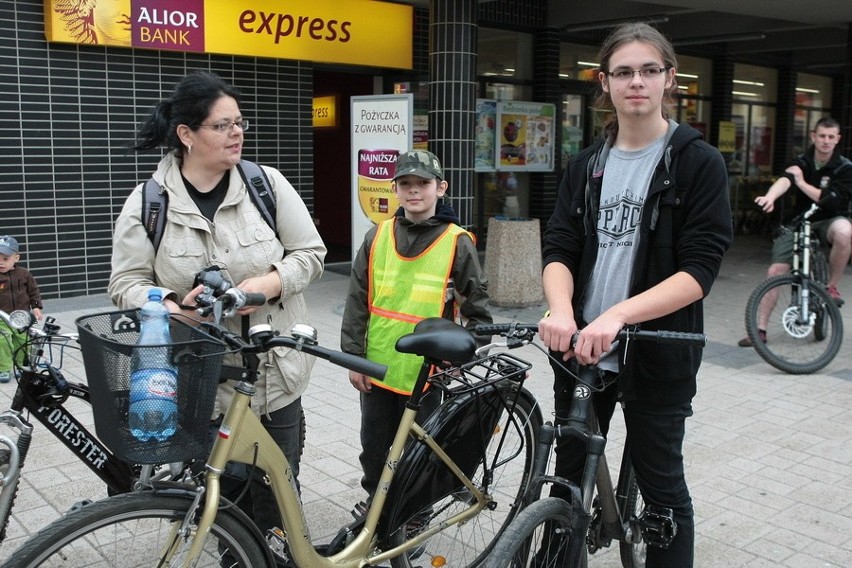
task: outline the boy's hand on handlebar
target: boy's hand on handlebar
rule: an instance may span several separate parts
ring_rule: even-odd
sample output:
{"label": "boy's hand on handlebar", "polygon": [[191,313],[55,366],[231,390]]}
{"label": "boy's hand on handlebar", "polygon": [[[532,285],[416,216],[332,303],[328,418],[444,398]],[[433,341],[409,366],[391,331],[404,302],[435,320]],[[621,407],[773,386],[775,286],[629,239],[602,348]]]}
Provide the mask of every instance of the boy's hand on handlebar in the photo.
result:
{"label": "boy's hand on handlebar", "polygon": [[365,393],[369,393],[372,388],[372,384],[369,376],[350,370],[349,373],[349,379],[354,388],[361,392]]}
{"label": "boy's hand on handlebar", "polygon": [[539,337],[547,348],[553,351],[564,353],[563,360],[566,361],[574,356],[574,350],[572,346],[572,340],[577,331],[577,326],[573,317],[551,313],[539,321],[538,329]]}
{"label": "boy's hand on handlebar", "polygon": [[603,356],[612,350],[614,341],[617,335],[623,329],[624,322],[606,311],[578,333],[576,342],[574,346],[574,352],[579,363],[583,365],[597,364]]}

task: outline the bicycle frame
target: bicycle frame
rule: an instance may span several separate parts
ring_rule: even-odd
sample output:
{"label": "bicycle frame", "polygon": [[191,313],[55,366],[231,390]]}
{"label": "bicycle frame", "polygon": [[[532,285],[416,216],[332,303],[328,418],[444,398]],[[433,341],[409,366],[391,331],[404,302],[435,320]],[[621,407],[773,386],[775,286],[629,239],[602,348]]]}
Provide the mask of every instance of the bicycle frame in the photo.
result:
{"label": "bicycle frame", "polygon": [[[490,502],[490,496],[477,487],[461,470],[438,444],[415,420],[423,390],[429,375],[429,364],[424,364],[402,417],[380,479],[378,488],[368,511],[361,531],[344,549],[330,557],[321,556],[313,546],[293,477],[292,470],[284,455],[248,406],[254,391],[253,384],[246,382],[239,383],[219,429],[207,463],[206,484],[203,509],[189,553],[183,564],[188,567],[199,554],[203,544],[203,537],[210,531],[220,503],[220,478],[229,460],[259,467],[267,474],[282,517],[290,554],[296,565],[323,568],[357,568],[366,564],[376,564],[398,556],[414,548],[432,536],[450,526],[470,520],[481,512]],[[447,520],[408,539],[399,546],[372,554],[377,538],[377,529],[382,511],[387,501],[387,495],[409,435],[426,445],[452,472],[472,496],[470,506]]]}
{"label": "bicycle frame", "polygon": [[[24,370],[10,408],[0,415],[0,422],[18,430],[29,445],[27,437],[31,437],[33,426],[24,417],[25,410],[37,419],[113,491],[118,492],[126,492],[131,490],[132,471],[127,463],[117,458],[62,404],[44,405],[37,400],[38,385],[33,382],[31,375],[37,375],[34,371]],[[87,385],[68,383],[67,395],[90,404],[90,395]],[[4,493],[0,501],[0,507],[6,496],[4,483]],[[8,447],[12,447],[13,443],[4,441]]]}
{"label": "bicycle frame", "polygon": [[[575,534],[587,535],[592,521],[593,503],[596,488],[601,517],[601,532],[596,536],[630,543],[634,542],[634,533],[631,529],[626,509],[627,500],[626,495],[616,496],[605,452],[606,439],[601,433],[592,403],[592,389],[586,385],[595,384],[597,368],[589,367],[580,367],[569,416],[565,425],[558,429],[556,436],[572,436],[584,440],[587,449],[585,465],[580,486],[580,501],[572,505],[582,507],[583,514],[575,515]],[[569,558],[579,558],[587,544],[586,538],[572,539]],[[628,448],[625,446],[619,480],[630,467]],[[594,544],[595,550],[607,545],[596,540],[587,542],[590,547]]]}

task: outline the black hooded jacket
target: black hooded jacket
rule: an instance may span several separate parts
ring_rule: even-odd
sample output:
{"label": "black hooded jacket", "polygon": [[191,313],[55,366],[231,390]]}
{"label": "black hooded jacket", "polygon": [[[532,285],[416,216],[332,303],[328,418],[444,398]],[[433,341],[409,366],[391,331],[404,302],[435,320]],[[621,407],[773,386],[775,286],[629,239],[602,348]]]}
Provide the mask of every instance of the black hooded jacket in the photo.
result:
{"label": "black hooded jacket", "polygon": [[[849,215],[852,202],[852,161],[840,154],[837,148],[828,163],[817,169],[814,157],[815,149],[812,145],[804,154],[798,156],[791,165],[799,166],[802,171],[804,180],[809,184],[821,189],[821,197],[819,203],[821,210],[811,217],[811,222],[831,218],[840,215]],[[801,191],[796,191],[793,200],[793,205],[791,213],[785,216],[787,221],[807,210],[813,203],[809,196]],[[796,185],[794,175],[785,172],[783,176],[788,178],[793,186]]]}
{"label": "black hooded jacket", "polygon": [[[726,167],[719,151],[703,141],[699,132],[686,125],[679,125],[673,133],[656,168],[642,212],[638,249],[633,273],[625,276],[630,278],[630,297],[639,294],[678,272],[687,272],[698,282],[706,297],[719,271],[723,255],[732,242],[733,232]],[[585,326],[582,310],[598,249],[597,223],[602,177],[593,167],[604,145],[603,139],[571,159],[559,187],[556,206],[543,237],[543,264],[558,262],[565,265],[573,275],[575,286],[573,301],[575,317],[579,327]],[[689,401],[696,393],[696,376],[701,360],[701,348],[634,342],[628,349],[628,358],[622,365],[619,380],[619,398],[673,403]],[[668,315],[641,324],[642,329],[703,333],[703,302],[700,300]]]}

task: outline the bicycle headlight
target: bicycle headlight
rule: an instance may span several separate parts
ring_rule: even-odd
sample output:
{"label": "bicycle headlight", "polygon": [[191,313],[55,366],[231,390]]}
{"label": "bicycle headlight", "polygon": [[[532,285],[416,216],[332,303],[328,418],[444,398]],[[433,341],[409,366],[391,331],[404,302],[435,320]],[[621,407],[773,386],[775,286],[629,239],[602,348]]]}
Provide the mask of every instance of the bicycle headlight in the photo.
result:
{"label": "bicycle headlight", "polygon": [[30,327],[36,321],[34,316],[31,312],[23,310],[15,310],[9,315],[10,323],[15,330],[19,331],[23,331]]}

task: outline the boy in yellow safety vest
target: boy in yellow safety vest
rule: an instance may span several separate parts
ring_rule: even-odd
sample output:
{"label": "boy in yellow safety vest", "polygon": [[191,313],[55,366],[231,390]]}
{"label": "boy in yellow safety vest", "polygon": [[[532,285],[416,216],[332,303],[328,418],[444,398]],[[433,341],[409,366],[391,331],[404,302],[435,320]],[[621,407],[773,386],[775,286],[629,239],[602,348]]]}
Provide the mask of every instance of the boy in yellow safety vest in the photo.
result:
{"label": "boy in yellow safety vest", "polygon": [[[455,321],[459,315],[469,330],[477,324],[493,322],[488,307],[487,281],[479,263],[473,235],[458,226],[458,217],[451,206],[440,201],[448,189],[438,157],[424,149],[401,153],[397,160],[392,188],[401,205],[394,217],[379,224],[368,231],[353,263],[341,334],[341,350],[388,365],[387,375],[382,382],[353,371],[349,373],[350,382],[360,392],[362,452],[360,458],[363,470],[362,486],[370,497],[375,493],[386,456],[422,363],[422,357],[398,353],[395,349],[396,339],[412,331],[417,322],[428,317],[442,317]],[[424,395],[418,417],[420,423],[440,404],[439,393]],[[364,504],[358,504],[355,512],[364,512]]]}

